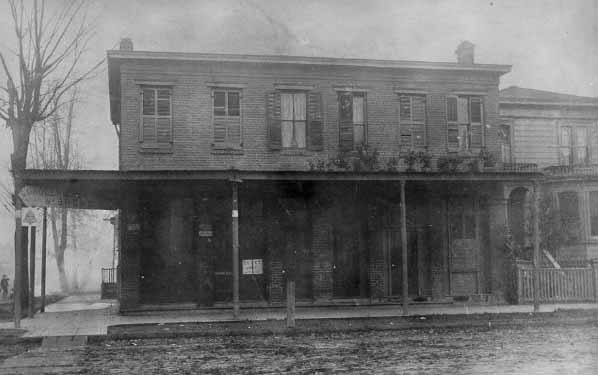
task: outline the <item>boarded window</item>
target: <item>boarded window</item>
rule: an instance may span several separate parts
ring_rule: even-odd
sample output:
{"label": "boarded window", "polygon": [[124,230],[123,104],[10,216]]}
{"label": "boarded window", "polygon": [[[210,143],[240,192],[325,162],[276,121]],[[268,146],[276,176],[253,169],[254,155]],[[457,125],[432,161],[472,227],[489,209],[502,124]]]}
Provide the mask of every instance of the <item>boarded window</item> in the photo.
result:
{"label": "boarded window", "polygon": [[168,143],[172,142],[172,131],[171,100],[172,92],[170,88],[156,87],[145,87],[141,89],[142,113],[140,132],[140,141],[150,143]]}

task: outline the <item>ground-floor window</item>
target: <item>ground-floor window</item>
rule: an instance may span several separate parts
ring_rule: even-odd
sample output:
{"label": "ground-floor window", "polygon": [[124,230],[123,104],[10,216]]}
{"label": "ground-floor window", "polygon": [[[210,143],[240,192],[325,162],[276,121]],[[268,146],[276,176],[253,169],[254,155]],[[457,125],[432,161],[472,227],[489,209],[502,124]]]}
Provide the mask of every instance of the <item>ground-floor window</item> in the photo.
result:
{"label": "ground-floor window", "polygon": [[590,216],[590,233],[592,237],[598,237],[598,191],[591,191],[589,194]]}
{"label": "ground-floor window", "polygon": [[579,211],[578,193],[573,191],[569,191],[565,192],[558,193],[560,217],[563,230],[564,242],[565,244],[570,245],[577,243],[581,240],[581,225]]}

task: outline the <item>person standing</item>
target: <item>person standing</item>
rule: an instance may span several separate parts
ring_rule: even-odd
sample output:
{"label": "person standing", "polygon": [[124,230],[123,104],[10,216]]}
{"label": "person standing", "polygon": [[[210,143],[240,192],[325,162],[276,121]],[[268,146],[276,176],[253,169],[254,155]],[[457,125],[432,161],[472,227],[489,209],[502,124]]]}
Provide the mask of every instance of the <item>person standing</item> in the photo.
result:
{"label": "person standing", "polygon": [[6,299],[8,297],[9,279],[6,275],[3,275],[1,280],[0,283],[0,288],[2,292],[2,299]]}

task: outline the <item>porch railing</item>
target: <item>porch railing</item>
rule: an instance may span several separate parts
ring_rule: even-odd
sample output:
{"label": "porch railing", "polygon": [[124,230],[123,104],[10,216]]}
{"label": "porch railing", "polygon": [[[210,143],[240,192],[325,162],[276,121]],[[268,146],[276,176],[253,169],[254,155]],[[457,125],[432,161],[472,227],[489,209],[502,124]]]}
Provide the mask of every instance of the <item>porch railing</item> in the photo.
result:
{"label": "porch railing", "polygon": [[117,298],[117,268],[102,268],[101,271],[102,278],[101,291],[101,299],[112,299]]}
{"label": "porch railing", "polygon": [[596,293],[597,284],[596,275],[596,271],[594,267],[572,268],[541,268],[538,270],[531,268],[518,267],[517,272],[517,285],[518,303],[525,303],[533,302],[534,294],[534,273],[539,272],[539,298],[540,302],[569,302],[596,301],[598,297]]}
{"label": "porch railing", "polygon": [[593,164],[589,165],[576,165],[552,166],[544,168],[544,171],[547,175],[556,177],[579,176],[598,176],[598,164]]}

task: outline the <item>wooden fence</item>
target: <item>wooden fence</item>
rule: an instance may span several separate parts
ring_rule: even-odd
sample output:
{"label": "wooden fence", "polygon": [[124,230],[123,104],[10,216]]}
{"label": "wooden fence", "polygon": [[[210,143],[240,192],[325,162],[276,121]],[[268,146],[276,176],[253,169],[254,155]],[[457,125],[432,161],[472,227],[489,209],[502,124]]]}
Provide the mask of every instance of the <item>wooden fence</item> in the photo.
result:
{"label": "wooden fence", "polygon": [[[597,301],[597,289],[596,271],[591,267],[585,267],[583,268],[541,268],[536,272],[539,272],[539,298],[540,302],[568,302]],[[534,268],[518,267],[517,272],[517,295],[519,303],[526,303],[533,302],[534,292]]]}

